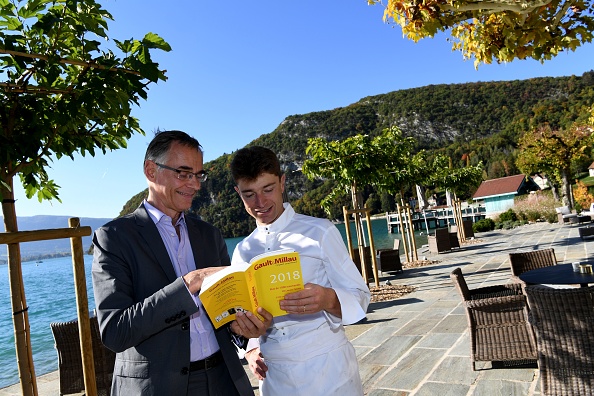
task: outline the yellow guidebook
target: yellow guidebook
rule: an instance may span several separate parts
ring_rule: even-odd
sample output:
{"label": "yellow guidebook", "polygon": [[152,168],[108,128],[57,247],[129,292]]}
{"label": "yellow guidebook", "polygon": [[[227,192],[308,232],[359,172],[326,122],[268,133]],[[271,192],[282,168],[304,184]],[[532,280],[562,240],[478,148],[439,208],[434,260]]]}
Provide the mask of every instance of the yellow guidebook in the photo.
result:
{"label": "yellow guidebook", "polygon": [[247,264],[230,266],[204,279],[199,297],[213,325],[217,328],[235,319],[235,313],[239,311],[250,311],[255,314],[258,306],[262,307],[274,316],[286,315],[286,311],[280,309],[279,303],[285,295],[303,289],[303,281],[299,254],[293,250],[280,250],[262,254],[255,257]]}

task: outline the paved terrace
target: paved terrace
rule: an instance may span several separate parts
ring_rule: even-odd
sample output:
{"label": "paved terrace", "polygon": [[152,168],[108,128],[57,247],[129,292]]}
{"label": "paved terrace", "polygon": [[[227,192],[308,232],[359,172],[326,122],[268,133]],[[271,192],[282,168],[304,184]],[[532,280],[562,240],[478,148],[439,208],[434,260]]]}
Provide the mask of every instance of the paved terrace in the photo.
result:
{"label": "paved terrace", "polygon": [[[467,245],[452,252],[436,255],[420,254],[441,262],[430,266],[405,270],[403,274],[382,277],[382,283],[389,279],[394,284],[405,284],[417,287],[416,291],[396,300],[370,304],[366,321],[347,327],[347,333],[357,352],[365,393],[370,396],[405,395],[426,396],[469,395],[541,395],[537,366],[492,368],[490,363],[477,363],[478,372],[471,369],[466,317],[461,304],[461,299],[449,277],[451,270],[460,266],[470,288],[510,282],[508,253],[553,247],[560,263],[594,258],[594,239],[583,241],[578,237],[578,225],[537,223],[510,230],[502,230],[476,234],[479,243]],[[38,378],[39,395],[58,395],[58,373],[54,372]],[[0,390],[0,396],[20,395],[19,384]],[[252,381],[256,389],[258,382]]]}

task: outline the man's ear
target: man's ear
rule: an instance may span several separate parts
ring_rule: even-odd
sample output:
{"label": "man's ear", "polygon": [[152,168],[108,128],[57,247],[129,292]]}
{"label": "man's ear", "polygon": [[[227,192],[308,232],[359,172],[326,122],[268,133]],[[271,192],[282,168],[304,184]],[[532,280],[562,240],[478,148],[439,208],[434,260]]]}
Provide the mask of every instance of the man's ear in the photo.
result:
{"label": "man's ear", "polygon": [[241,196],[240,191],[238,187],[239,186],[234,186],[234,189],[238,194],[239,195]]}
{"label": "man's ear", "polygon": [[157,170],[156,164],[153,161],[147,160],[144,163],[144,173],[146,178],[151,181],[154,181],[155,177],[155,174]]}
{"label": "man's ear", "polygon": [[284,173],[283,173],[280,178],[281,190],[281,192],[284,192],[285,188],[285,184],[286,178]]}

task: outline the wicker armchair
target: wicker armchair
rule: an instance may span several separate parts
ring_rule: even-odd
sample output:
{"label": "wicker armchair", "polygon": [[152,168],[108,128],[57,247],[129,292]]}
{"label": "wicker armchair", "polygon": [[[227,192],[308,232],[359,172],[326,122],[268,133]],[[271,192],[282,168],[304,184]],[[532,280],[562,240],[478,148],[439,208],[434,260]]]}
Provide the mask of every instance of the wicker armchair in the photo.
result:
{"label": "wicker armchair", "polygon": [[452,250],[451,249],[450,235],[448,228],[439,228],[435,230],[435,234],[427,236],[428,239],[429,251],[433,253],[438,253]]}
{"label": "wicker armchair", "polygon": [[402,264],[400,258],[399,245],[400,247],[400,240],[395,238],[394,243],[394,249],[379,249],[376,251],[378,259],[378,263],[379,269],[383,272],[389,272],[394,271],[399,272],[403,272]]}
{"label": "wicker armchair", "polygon": [[[368,246],[363,247],[364,251],[367,273],[368,277],[373,277],[372,265],[371,248]],[[358,248],[354,248],[352,252],[353,261],[361,274],[362,274],[361,260],[360,256],[360,252]]]}
{"label": "wicker armchair", "polygon": [[509,284],[469,289],[460,268],[456,268],[451,272],[450,276],[462,298],[466,313],[470,335],[471,359],[473,370],[476,370],[476,361],[488,361],[509,362],[520,361],[524,363],[528,360],[533,361],[537,359],[536,344],[534,335],[528,321],[528,305],[520,284]]}
{"label": "wicker armchair", "polygon": [[460,246],[458,236],[457,228],[454,230],[450,230],[449,234],[450,248],[451,249],[456,248],[460,248]]}
{"label": "wicker armchair", "polygon": [[[85,390],[82,365],[78,324],[78,319],[66,322],[55,322],[50,324],[51,329],[53,334],[58,355],[59,367],[60,395],[79,393]],[[97,318],[93,316],[90,320],[91,333],[93,348],[93,353],[97,391],[97,395],[103,395],[108,396],[110,392],[115,360],[115,353],[104,346],[101,341]]]}
{"label": "wicker armchair", "polygon": [[515,280],[521,283],[523,282],[519,280],[518,276],[523,273],[535,269],[555,265],[557,264],[555,253],[553,248],[543,249],[534,251],[511,253],[509,255],[512,274]]}
{"label": "wicker armchair", "polygon": [[575,210],[570,210],[568,206],[561,206],[563,207],[559,207],[555,208],[558,218],[558,222],[563,224],[568,223],[572,223],[572,219],[576,222],[578,216],[575,212]]}
{"label": "wicker armchair", "polygon": [[594,287],[559,289],[549,288],[539,285],[530,285],[525,289],[531,309],[530,320],[536,334],[541,387],[543,395],[594,395],[594,332],[592,327],[594,323]]}
{"label": "wicker armchair", "polygon": [[[475,237],[474,232],[472,227],[473,225],[473,221],[471,220],[463,220],[462,222],[462,226],[464,231],[464,235],[465,239],[470,239]],[[453,245],[452,243],[452,247],[460,247],[458,243],[458,227],[455,225],[451,225],[450,228],[450,236],[452,242],[455,239],[455,241]],[[454,236],[451,235],[454,234]]]}
{"label": "wicker armchair", "polygon": [[463,225],[464,233],[466,239],[474,238],[475,236],[473,228],[473,221],[471,220],[464,220],[462,221]]}

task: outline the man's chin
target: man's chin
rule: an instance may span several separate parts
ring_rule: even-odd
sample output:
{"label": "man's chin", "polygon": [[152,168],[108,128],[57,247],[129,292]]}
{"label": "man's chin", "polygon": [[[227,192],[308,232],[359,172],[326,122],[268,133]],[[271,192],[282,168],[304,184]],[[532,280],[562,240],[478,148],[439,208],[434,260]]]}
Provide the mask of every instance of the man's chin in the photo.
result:
{"label": "man's chin", "polygon": [[271,218],[270,216],[257,216],[256,218],[258,223],[262,225],[267,225],[271,223],[272,223]]}
{"label": "man's chin", "polygon": [[190,201],[189,203],[187,202],[182,205],[179,206],[181,207],[183,212],[188,211],[191,207],[192,202]]}

